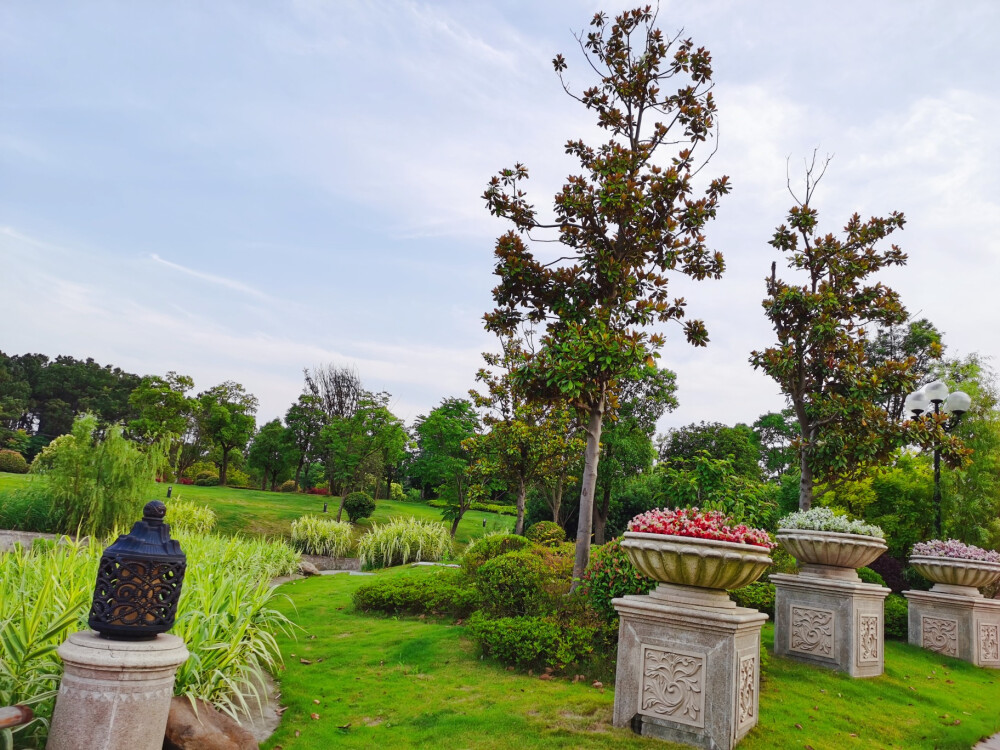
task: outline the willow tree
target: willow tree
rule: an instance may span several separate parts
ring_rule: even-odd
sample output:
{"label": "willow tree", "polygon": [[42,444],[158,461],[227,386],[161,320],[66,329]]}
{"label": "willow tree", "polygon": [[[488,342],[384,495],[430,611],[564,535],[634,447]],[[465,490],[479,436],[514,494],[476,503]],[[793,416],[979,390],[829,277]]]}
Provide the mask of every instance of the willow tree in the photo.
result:
{"label": "willow tree", "polygon": [[[593,17],[590,31],[576,37],[599,82],[577,95],[565,83],[566,59],[558,54],[552,62],[566,92],[593,113],[609,140],[596,146],[570,139],[564,150],[579,161],[581,173],[570,175],[555,199],[552,219],[541,219],[521,187],[529,172],[521,163],[502,171],[491,180],[484,196],[491,214],[511,220],[515,228],[498,239],[495,251],[499,281],[493,293],[497,307],[485,316],[486,328],[503,336],[541,334],[512,378],[529,400],[546,403],[568,402],[580,411],[587,426],[574,576],[582,575],[588,560],[602,425],[606,414],[616,406],[618,382],[636,377],[653,362],[664,336],[647,330],[654,324],[681,321],[688,342],[699,347],[708,343],[707,329],[700,320],[684,320],[685,300],[667,297],[668,273],[676,271],[696,279],[719,278],[725,266],[721,254],[708,249],[702,229],[716,214],[718,200],[730,190],[727,177],[707,181],[698,195],[694,177],[711,155],[696,159],[695,151],[713,136],[716,109],[712,94],[712,66],[710,53],[678,35],[668,38],[654,26],[656,19],[649,6],[620,13],[611,24],[602,12]],[[560,242],[559,252],[536,258],[528,243],[546,240]]]}
{"label": "willow tree", "polygon": [[908,256],[896,245],[884,241],[906,223],[903,213],[893,212],[887,217],[872,217],[864,222],[856,212],[845,225],[843,238],[818,232],[818,213],[811,200],[828,162],[817,172],[815,154],[806,174],[804,197],[788,210],[787,223],[778,227],[769,243],[787,257],[788,265],[803,283],[790,283],[778,278],[773,262],[762,306],[777,335],[777,344],[751,354],[750,362],[776,380],[794,411],[800,433],[794,443],[798,451],[800,475],[799,508],[805,510],[812,506],[814,484],[862,478],[871,468],[888,461],[894,451],[908,442],[939,446],[950,465],[961,465],[969,455],[960,441],[944,433],[944,418],[898,423],[883,405],[887,397],[913,390],[915,357],[872,358],[866,348],[868,329],[901,325],[909,318],[897,292],[871,277],[887,267],[904,265]]}

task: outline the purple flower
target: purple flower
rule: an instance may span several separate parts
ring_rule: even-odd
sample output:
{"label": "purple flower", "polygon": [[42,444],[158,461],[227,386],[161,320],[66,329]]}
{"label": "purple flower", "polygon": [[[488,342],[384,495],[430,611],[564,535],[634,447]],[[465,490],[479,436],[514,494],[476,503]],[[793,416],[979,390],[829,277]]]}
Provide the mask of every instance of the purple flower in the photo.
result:
{"label": "purple flower", "polygon": [[939,540],[932,540],[916,543],[912,549],[911,556],[918,556],[943,557],[995,563],[1000,563],[1000,552],[986,550],[976,546],[965,544],[957,540],[950,539],[945,541]]}

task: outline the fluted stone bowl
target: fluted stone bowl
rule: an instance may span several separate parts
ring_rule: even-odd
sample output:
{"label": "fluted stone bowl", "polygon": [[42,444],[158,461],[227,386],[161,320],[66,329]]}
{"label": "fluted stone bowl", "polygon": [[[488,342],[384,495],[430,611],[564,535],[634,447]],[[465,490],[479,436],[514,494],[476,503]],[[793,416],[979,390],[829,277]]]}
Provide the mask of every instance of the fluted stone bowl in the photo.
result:
{"label": "fluted stone bowl", "polygon": [[911,556],[908,561],[921,575],[936,584],[931,590],[943,590],[938,586],[951,586],[977,590],[1000,579],[1000,563],[952,558],[937,556]]}
{"label": "fluted stone bowl", "polygon": [[642,574],[659,582],[721,590],[737,589],[756,581],[772,563],[767,548],[754,545],[650,533],[626,532],[621,545],[634,565]]}
{"label": "fluted stone bowl", "polygon": [[887,546],[883,538],[849,533],[798,529],[780,529],[777,533],[777,542],[802,565],[818,565],[850,569],[855,570],[871,563],[887,550]]}

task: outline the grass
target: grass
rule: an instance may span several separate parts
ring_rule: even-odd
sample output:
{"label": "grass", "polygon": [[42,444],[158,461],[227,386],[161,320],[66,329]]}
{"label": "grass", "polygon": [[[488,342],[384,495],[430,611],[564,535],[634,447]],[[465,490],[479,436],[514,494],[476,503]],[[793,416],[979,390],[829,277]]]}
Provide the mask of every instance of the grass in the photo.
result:
{"label": "grass", "polygon": [[[280,588],[292,601],[278,604],[304,628],[296,640],[278,639],[287,664],[280,676],[282,703],[288,707],[278,731],[263,747],[269,750],[303,750],[319,747],[366,748],[679,748],[673,744],[642,738],[612,727],[613,686],[596,689],[587,682],[574,684],[564,678],[545,682],[480,659],[461,627],[446,620],[372,617],[353,612],[350,593],[366,578],[341,575],[298,581]],[[1000,731],[1000,672],[979,668],[900,643],[887,642],[885,676],[864,681],[771,655],[762,686],[760,724],[740,745],[741,749],[805,748],[847,750],[851,748],[970,748],[980,739]],[[773,632],[769,624],[764,631],[765,646],[770,650]],[[378,575],[399,575],[399,568]]]}
{"label": "grass", "polygon": [[[173,496],[209,506],[217,515],[216,533],[224,534],[277,535],[289,538],[291,522],[306,514],[322,514],[324,502],[328,502],[331,516],[335,517],[340,498],[294,493],[266,492],[226,487],[200,487],[192,485],[173,485]],[[372,523],[384,523],[393,517],[404,516],[441,522],[441,510],[419,503],[377,500],[375,512],[371,518],[362,520],[358,525],[358,535],[370,528]],[[489,530],[497,529],[510,530],[514,523],[514,518],[478,511],[467,511],[456,533],[456,541],[465,544]],[[27,475],[0,473],[0,493],[15,489],[25,484]],[[164,500],[168,484],[157,484],[156,490]]]}

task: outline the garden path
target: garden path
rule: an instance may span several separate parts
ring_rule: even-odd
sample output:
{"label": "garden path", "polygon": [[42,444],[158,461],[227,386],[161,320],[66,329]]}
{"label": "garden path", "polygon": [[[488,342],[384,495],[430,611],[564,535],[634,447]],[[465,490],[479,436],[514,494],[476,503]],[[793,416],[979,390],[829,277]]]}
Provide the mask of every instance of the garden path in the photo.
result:
{"label": "garden path", "polygon": [[975,746],[974,746],[973,750],[1000,750],[1000,733],[995,735],[982,741]]}

